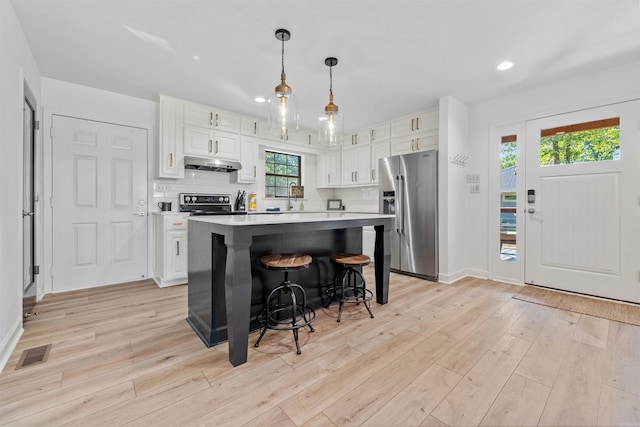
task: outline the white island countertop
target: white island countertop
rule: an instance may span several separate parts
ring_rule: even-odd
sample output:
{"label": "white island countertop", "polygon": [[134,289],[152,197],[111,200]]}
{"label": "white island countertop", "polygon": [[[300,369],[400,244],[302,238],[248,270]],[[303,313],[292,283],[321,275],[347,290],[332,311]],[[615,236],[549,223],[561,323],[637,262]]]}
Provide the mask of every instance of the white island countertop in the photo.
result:
{"label": "white island countertop", "polygon": [[235,226],[282,224],[313,222],[339,221],[360,220],[387,218],[394,218],[394,215],[371,213],[341,212],[309,212],[305,213],[282,213],[251,215],[225,215],[203,216],[192,216],[187,219],[190,221],[195,221],[221,225]]}

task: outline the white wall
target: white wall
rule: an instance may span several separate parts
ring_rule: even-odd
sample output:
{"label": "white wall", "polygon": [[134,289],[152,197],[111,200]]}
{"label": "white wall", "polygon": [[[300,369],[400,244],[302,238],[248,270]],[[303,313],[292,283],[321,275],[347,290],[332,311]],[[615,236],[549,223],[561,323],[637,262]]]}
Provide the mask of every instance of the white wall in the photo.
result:
{"label": "white wall", "polygon": [[0,0],[0,157],[2,164],[0,171],[0,275],[0,370],[4,367],[22,332],[22,194],[22,170],[23,156],[22,133],[24,89],[25,80],[39,103],[40,97],[40,72],[10,2]]}
{"label": "white wall", "polygon": [[[469,172],[481,173],[481,198],[475,195],[467,194],[465,235],[466,233],[467,255],[466,265],[469,272],[489,271],[489,276],[493,275],[490,258],[497,255],[495,250],[490,251],[488,245],[488,233],[497,233],[497,221],[495,227],[487,228],[491,221],[488,210],[490,197],[499,197],[499,188],[485,186],[489,181],[489,174],[499,174],[498,169],[489,171],[490,157],[499,155],[490,151],[490,126],[495,125],[518,124],[530,119],[618,102],[640,98],[640,60],[628,64],[599,72],[562,81],[535,89],[506,96],[475,105],[470,108],[469,142],[470,158]],[[513,282],[518,282],[519,277],[512,277]],[[490,182],[500,182],[494,179]]]}

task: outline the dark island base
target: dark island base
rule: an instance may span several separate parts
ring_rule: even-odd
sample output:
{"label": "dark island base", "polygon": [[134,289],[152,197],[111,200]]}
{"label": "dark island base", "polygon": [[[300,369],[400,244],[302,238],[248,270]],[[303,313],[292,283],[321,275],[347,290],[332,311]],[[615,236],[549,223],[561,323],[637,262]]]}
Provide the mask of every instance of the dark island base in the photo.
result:
{"label": "dark island base", "polygon": [[[339,252],[362,253],[362,227],[331,230],[316,230],[301,232],[289,232],[285,234],[261,235],[253,236],[250,251],[252,286],[250,331],[260,329],[255,316],[262,309],[264,298],[271,290],[282,282],[284,276],[282,272],[263,269],[259,261],[262,256],[274,253],[302,253],[312,256],[313,262],[308,269],[290,272],[290,280],[304,287],[307,295],[308,304],[315,309],[322,307],[327,302],[325,290],[332,285],[337,269],[330,261],[330,255]],[[202,248],[196,253],[189,252],[190,265],[200,265],[204,269],[197,271],[190,270],[188,290],[188,305],[189,309],[187,321],[208,348],[227,340],[227,319],[225,303],[225,276],[227,253],[223,235],[211,234],[210,248]],[[208,277],[212,278],[212,283],[208,283]],[[211,260],[206,256],[211,253]],[[374,284],[368,284],[372,289]]]}

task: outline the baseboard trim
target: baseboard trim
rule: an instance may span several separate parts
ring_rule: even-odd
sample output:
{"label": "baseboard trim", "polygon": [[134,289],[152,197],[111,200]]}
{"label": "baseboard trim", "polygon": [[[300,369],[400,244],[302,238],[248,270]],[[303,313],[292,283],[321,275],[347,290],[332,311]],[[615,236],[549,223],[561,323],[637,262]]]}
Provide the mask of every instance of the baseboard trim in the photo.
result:
{"label": "baseboard trim", "polygon": [[3,371],[12,353],[16,347],[20,339],[23,334],[24,330],[22,326],[22,319],[19,319],[12,330],[10,334],[4,339],[0,345],[0,372]]}
{"label": "baseboard trim", "polygon": [[446,284],[451,284],[467,276],[468,275],[466,270],[461,270],[451,274],[444,274],[440,271],[438,278],[438,282]]}

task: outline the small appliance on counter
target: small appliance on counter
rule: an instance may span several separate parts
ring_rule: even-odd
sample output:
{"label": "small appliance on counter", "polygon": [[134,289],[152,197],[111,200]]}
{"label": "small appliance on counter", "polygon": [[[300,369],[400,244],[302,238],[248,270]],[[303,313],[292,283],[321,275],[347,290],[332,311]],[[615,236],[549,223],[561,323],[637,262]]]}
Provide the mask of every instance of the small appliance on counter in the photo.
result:
{"label": "small appliance on counter", "polygon": [[191,216],[208,215],[229,215],[246,214],[246,211],[233,211],[231,203],[231,195],[226,194],[207,194],[179,193],[179,208],[180,212],[190,212]]}

